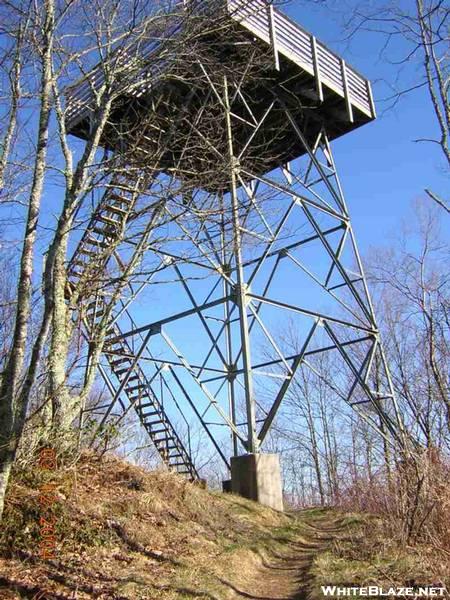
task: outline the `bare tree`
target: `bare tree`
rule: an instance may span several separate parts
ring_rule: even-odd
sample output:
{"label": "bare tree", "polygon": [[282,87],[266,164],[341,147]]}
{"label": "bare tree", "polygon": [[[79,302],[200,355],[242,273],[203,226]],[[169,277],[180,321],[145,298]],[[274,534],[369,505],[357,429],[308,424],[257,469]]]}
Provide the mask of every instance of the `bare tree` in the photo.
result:
{"label": "bare tree", "polygon": [[[432,454],[447,456],[450,446],[448,365],[450,361],[448,246],[442,238],[439,207],[417,204],[412,211],[415,216],[388,247],[375,249],[368,257],[368,275],[380,320],[381,330],[400,408],[407,430]],[[430,505],[425,482],[432,472],[428,459],[420,453],[405,459],[392,451],[387,439],[377,435],[356,412],[347,410],[344,402],[333,399],[329,389],[320,378],[314,377],[306,370],[299,369],[282,406],[274,428],[279,450],[284,458],[288,496],[303,504],[343,502],[349,508],[372,509],[385,493],[391,496],[385,502],[394,517],[404,524],[406,537],[417,534],[417,527]],[[343,375],[330,356],[322,358],[322,365],[316,365],[319,373],[334,373],[329,378],[341,382]],[[288,327],[282,341],[293,352],[296,346],[295,327]],[[378,390],[379,368],[373,370],[371,386]],[[393,482],[402,480],[402,492],[397,498]],[[305,487],[300,493],[298,489],[300,481]],[[267,392],[269,402],[272,395],[269,388]]]}
{"label": "bare tree", "polygon": [[397,393],[410,426],[428,447],[439,446],[448,448],[450,428],[450,384],[447,367],[450,359],[450,332],[448,318],[449,307],[448,246],[442,238],[437,211],[425,209],[416,205],[416,224],[406,228],[394,248],[375,252],[369,264],[371,279],[380,296],[380,311]]}
{"label": "bare tree", "polygon": [[12,257],[6,250],[0,260],[0,384],[5,363],[8,353],[14,316],[16,301],[15,292],[13,284],[15,274],[11,266],[12,262]]}
{"label": "bare tree", "polygon": [[[259,69],[271,59],[270,51],[255,53],[251,45],[242,52],[242,61],[227,67],[213,45],[208,46],[201,41],[213,33],[227,43],[227,22],[217,14],[208,21],[185,9],[183,3],[97,2],[87,5],[75,2],[62,6],[52,0],[45,0],[30,7],[25,3],[2,5],[11,44],[5,46],[4,71],[8,76],[10,105],[4,113],[6,132],[2,147],[4,193],[25,208],[23,241],[17,280],[17,302],[11,342],[7,350],[0,391],[0,515],[6,487],[30,405],[30,399],[38,377],[45,378],[45,404],[50,407],[50,431],[68,439],[72,423],[87,402],[97,372],[113,310],[132,281],[146,275],[145,254],[150,247],[157,248],[159,236],[167,236],[166,227],[176,219],[187,239],[202,227],[202,220],[221,218],[214,193],[198,192],[208,177],[217,184],[225,171],[222,158],[226,153],[225,127],[217,127],[218,119],[223,119],[223,108],[214,95],[200,95],[206,84],[219,91],[229,80],[256,77]],[[88,240],[93,228],[85,231],[68,265],[72,235],[79,238],[79,227],[95,224],[95,218],[106,206],[118,216],[103,228],[104,241]],[[77,134],[85,139],[83,146],[70,144],[68,128],[74,106],[87,111],[90,131]],[[48,220],[43,209],[49,185],[57,183],[62,194],[54,219]],[[144,113],[139,107],[139,90],[164,85],[164,90]],[[45,258],[41,282],[37,267],[37,231],[41,225],[46,227]],[[65,91],[77,72],[82,78],[81,84],[92,100],[85,107],[74,91]],[[18,160],[25,167],[21,174],[22,189],[15,186],[12,147],[15,139]],[[185,109],[196,99],[198,118],[193,121]],[[31,106],[39,119],[21,124]],[[112,116],[119,106],[124,113],[119,126]],[[40,302],[32,303],[32,292],[40,289]],[[80,251],[87,239],[92,248],[88,253]],[[25,60],[34,77],[21,68]],[[174,147],[179,154],[166,159]],[[113,204],[118,189],[120,206]],[[207,102],[209,119],[202,115]],[[112,143],[114,154],[103,148]],[[127,249],[119,257],[118,246]],[[185,218],[189,210],[193,223]]]}
{"label": "bare tree", "polygon": [[[419,89],[426,89],[430,98],[430,102],[439,134],[437,138],[416,139],[417,142],[426,142],[437,145],[444,160],[444,169],[447,174],[450,168],[450,149],[449,145],[450,123],[450,52],[450,9],[446,0],[413,0],[406,2],[399,0],[391,0],[369,3],[352,0],[348,3],[348,13],[351,17],[346,16],[345,29],[350,39],[360,33],[365,36],[372,34],[382,37],[381,54],[384,63],[389,62],[392,66],[392,76],[388,82],[393,92],[386,100],[390,106],[397,104],[405,95],[410,94]],[[427,195],[445,211],[450,212],[448,200],[431,189],[426,188]],[[341,5],[339,11],[343,10]]]}

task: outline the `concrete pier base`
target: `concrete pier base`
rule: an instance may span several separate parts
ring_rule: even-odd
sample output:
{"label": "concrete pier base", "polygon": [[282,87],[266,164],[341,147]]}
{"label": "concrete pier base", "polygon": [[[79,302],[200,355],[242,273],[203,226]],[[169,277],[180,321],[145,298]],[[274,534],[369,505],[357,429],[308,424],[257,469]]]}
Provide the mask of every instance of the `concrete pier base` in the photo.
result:
{"label": "concrete pier base", "polygon": [[279,456],[278,454],[248,454],[241,456],[231,458],[231,486],[232,492],[255,501],[279,511],[283,511],[283,506],[282,487]]}
{"label": "concrete pier base", "polygon": [[232,490],[231,479],[227,480],[223,480],[222,483],[222,491],[225,493],[232,493]]}

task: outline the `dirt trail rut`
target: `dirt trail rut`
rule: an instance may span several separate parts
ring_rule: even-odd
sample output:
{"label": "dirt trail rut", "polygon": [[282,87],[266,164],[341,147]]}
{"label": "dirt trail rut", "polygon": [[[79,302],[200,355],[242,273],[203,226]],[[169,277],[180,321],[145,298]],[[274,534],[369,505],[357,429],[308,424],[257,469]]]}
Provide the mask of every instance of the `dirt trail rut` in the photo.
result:
{"label": "dirt trail rut", "polygon": [[308,585],[311,578],[310,570],[314,557],[320,552],[325,550],[332,542],[336,535],[343,531],[339,520],[332,520],[326,516],[318,516],[309,522],[310,529],[308,534],[293,542],[289,542],[284,553],[277,554],[273,553],[269,558],[261,557],[262,563],[253,581],[239,586],[230,585],[234,592],[234,598],[245,598],[253,600],[302,600],[307,597]]}

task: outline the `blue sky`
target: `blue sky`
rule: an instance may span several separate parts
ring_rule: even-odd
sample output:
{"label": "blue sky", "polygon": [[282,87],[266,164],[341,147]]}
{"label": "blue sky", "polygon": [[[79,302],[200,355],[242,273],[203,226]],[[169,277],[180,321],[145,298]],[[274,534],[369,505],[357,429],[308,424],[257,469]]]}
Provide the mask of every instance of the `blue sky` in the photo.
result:
{"label": "blue sky", "polygon": [[[366,253],[370,246],[383,244],[384,238],[397,230],[401,220],[411,217],[412,201],[422,197],[424,202],[430,202],[423,193],[424,188],[430,188],[448,196],[448,179],[443,172],[443,160],[435,144],[412,141],[417,138],[437,136],[437,128],[428,93],[426,89],[416,91],[404,97],[395,108],[387,110],[387,103],[382,100],[391,94],[384,80],[393,82],[396,76],[397,68],[387,62],[401,56],[404,49],[399,41],[392,44],[384,58],[378,58],[383,39],[379,34],[362,32],[349,45],[344,39],[342,28],[342,12],[338,9],[332,12],[325,8],[294,1],[281,8],[304,27],[345,58],[349,63],[372,81],[378,116],[377,120],[335,141],[333,145],[335,157],[361,252]],[[412,62],[402,74],[409,82],[415,75],[418,65]],[[442,210],[443,225],[448,227],[449,219]]]}
{"label": "blue sky", "polygon": [[[380,100],[390,92],[381,79],[393,80],[395,68],[386,61],[378,58],[382,39],[373,34],[363,34],[349,46],[344,41],[338,15],[321,8],[315,8],[306,3],[293,2],[283,8],[291,17],[341,55],[355,68],[375,82],[374,91],[379,116],[377,120],[333,142],[334,154],[349,207],[358,244],[363,257],[371,247],[390,244],[401,222],[411,216],[413,201],[422,197],[424,202],[431,203],[422,190],[427,187],[444,193],[449,184],[442,171],[443,160],[434,145],[414,142],[416,138],[431,137],[437,133],[430,102],[426,90],[415,92],[404,98],[395,109],[384,111]],[[134,316],[143,323],[154,320],[159,310],[166,310],[167,297],[176,304],[179,299],[162,286],[152,288],[150,305],[143,300],[134,307]],[[61,199],[61,189],[48,183],[44,206],[44,218],[41,226],[45,225],[45,219],[57,212]],[[179,344],[184,348],[188,341],[189,349],[194,355],[198,352],[197,346],[204,344],[203,339],[192,334],[199,326],[191,320],[187,325],[185,339]],[[39,233],[39,249],[44,251],[48,234],[42,226]],[[392,48],[393,55],[398,54],[402,49],[399,44]],[[443,225],[449,219],[442,210]],[[412,65],[407,76],[416,68]]]}
{"label": "blue sky", "polygon": [[[400,57],[403,49],[399,42],[391,46],[387,54],[380,60],[379,54],[383,39],[380,35],[363,32],[349,45],[344,39],[342,28],[342,2],[333,10],[312,4],[308,1],[293,0],[282,7],[291,17],[341,55],[354,67],[373,81],[375,99],[378,113],[377,120],[335,141],[333,145],[336,160],[361,251],[364,255],[370,246],[382,243],[384,237],[397,229],[401,220],[410,216],[412,201],[422,197],[424,202],[429,202],[422,190],[428,187],[445,195],[448,188],[448,179],[443,172],[443,159],[436,145],[428,143],[415,143],[413,139],[437,136],[437,128],[427,89],[416,91],[403,98],[395,108],[386,111],[386,103],[381,100],[391,93],[383,80],[394,81],[396,68],[386,61]],[[43,206],[52,213],[52,206],[59,205],[58,194],[53,191]],[[409,81],[414,77],[417,64],[410,64],[404,75]],[[448,227],[448,219],[442,210],[443,225]],[[15,211],[11,209],[11,216],[16,216]]]}
{"label": "blue sky", "polygon": [[[427,92],[421,91],[408,96],[393,110],[383,111],[384,104],[378,102],[377,107],[380,117],[375,121],[333,142],[334,154],[349,207],[358,244],[363,257],[374,246],[390,244],[402,220],[411,216],[413,201],[420,197],[426,202],[432,202],[424,197],[423,188],[429,187],[439,190],[445,190],[445,180],[439,171],[441,158],[433,145],[413,143],[414,138],[431,136],[436,132]],[[331,14],[322,8],[304,8],[294,2],[284,8],[295,20],[344,57],[347,61],[364,75],[375,81],[374,91],[376,100],[389,95],[389,89],[381,80],[395,77],[392,65],[377,59],[382,38],[365,34],[350,45],[339,41],[342,37],[338,15]],[[190,307],[189,303],[178,283],[167,286],[151,286],[132,309],[134,318],[142,325]],[[166,332],[192,364],[201,364],[210,344],[196,316],[165,326]],[[300,278],[298,271],[281,270],[278,291],[271,291],[273,297],[282,297],[287,302],[291,295],[302,297],[302,305],[322,308],[322,298],[306,278]],[[287,315],[265,309],[264,322],[276,338],[289,325],[285,321]],[[178,369],[178,374],[200,410],[206,408],[206,399],[185,373]],[[255,326],[252,336],[252,362],[256,364],[265,340]],[[151,342],[152,353],[165,360],[175,359],[156,335]],[[197,301],[206,295],[209,282],[191,282]],[[296,317],[289,326],[297,331],[300,340],[308,329],[303,318]],[[166,373],[173,390],[181,404],[186,404],[171,377]],[[221,422],[214,410],[210,409],[205,416],[209,422]],[[255,375],[255,388],[259,394],[267,383]],[[177,424],[179,418],[170,401],[166,407]],[[223,428],[213,428],[217,437],[228,436],[228,432]],[[222,380],[207,384],[210,391],[215,393]],[[242,390],[237,386],[238,405],[243,406]],[[225,409],[225,387],[219,397]],[[402,49],[399,45],[391,49],[396,56]],[[216,334],[219,326],[209,321],[210,326]],[[318,254],[311,264],[321,262]],[[232,335],[234,340],[238,335],[237,329]],[[218,367],[213,360],[208,364]],[[167,279],[168,274],[164,273],[161,278]]]}

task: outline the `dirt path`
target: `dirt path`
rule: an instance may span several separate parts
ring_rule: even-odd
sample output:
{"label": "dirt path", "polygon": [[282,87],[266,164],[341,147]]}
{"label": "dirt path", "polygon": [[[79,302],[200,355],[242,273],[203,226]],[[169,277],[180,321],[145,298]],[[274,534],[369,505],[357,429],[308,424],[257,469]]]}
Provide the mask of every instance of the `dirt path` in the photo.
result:
{"label": "dirt path", "polygon": [[254,580],[250,583],[237,586],[228,584],[233,590],[236,598],[247,598],[253,600],[302,600],[307,597],[308,585],[311,577],[310,570],[314,557],[329,546],[336,535],[343,530],[338,520],[332,520],[326,516],[319,516],[310,521],[310,533],[287,545],[286,550],[283,554],[272,553],[269,558],[260,555],[261,563]]}

